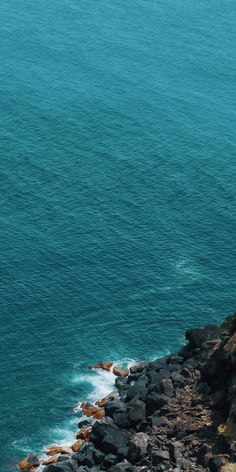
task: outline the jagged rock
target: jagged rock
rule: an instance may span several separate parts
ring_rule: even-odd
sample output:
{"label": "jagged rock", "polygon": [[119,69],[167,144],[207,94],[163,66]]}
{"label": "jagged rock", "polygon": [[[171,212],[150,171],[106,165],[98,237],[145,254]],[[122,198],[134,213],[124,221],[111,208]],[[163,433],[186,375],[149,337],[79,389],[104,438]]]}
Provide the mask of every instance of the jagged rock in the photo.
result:
{"label": "jagged rock", "polygon": [[140,432],[132,436],[132,437],[129,444],[128,453],[128,460],[132,463],[134,463],[143,457],[147,452],[147,450],[149,439],[147,434]]}
{"label": "jagged rock", "polygon": [[73,455],[73,458],[77,460],[78,464],[81,465],[87,466],[91,468],[93,465],[97,464],[101,464],[105,456],[105,454],[98,449],[92,444],[86,444],[88,445],[84,446],[82,450],[77,453]]}
{"label": "jagged rock", "polygon": [[111,472],[132,472],[133,470],[133,468],[131,464],[126,460],[123,461],[113,466],[108,470]]}
{"label": "jagged rock", "polygon": [[129,370],[127,369],[122,368],[118,366],[115,366],[113,369],[113,373],[118,377],[127,377],[129,374]]}
{"label": "jagged rock", "polygon": [[146,420],[146,404],[142,401],[135,398],[133,398],[128,404],[128,408],[127,408],[129,420],[130,420],[132,424],[136,425],[141,422]]}
{"label": "jagged rock", "polygon": [[105,415],[105,413],[103,409],[100,409],[95,406],[91,404],[86,402],[82,402],[80,406],[81,410],[83,411],[84,415],[90,417],[90,416],[96,419],[100,419],[104,417]]}
{"label": "jagged rock", "polygon": [[119,462],[120,459],[114,454],[110,453],[106,455],[103,461],[102,465],[106,468],[108,468],[114,465]]}
{"label": "jagged rock", "polygon": [[98,363],[94,365],[89,367],[91,369],[101,369],[106,371],[110,371],[113,365],[113,362],[102,362]]}
{"label": "jagged rock", "polygon": [[92,430],[92,427],[88,427],[90,428],[82,429],[79,431],[78,432],[76,436],[77,439],[81,439],[85,441],[88,441],[89,439],[90,434]]}
{"label": "jagged rock", "polygon": [[84,440],[80,439],[78,439],[71,447],[72,451],[74,452],[78,452],[80,450],[84,443]]}
{"label": "jagged rock", "polygon": [[136,363],[130,367],[130,373],[133,374],[142,373],[146,367],[147,367],[148,363],[144,361],[141,361]]}
{"label": "jagged rock", "polygon": [[60,463],[54,464],[49,465],[44,468],[44,472],[72,472],[73,470],[72,466],[71,461],[67,460]]}
{"label": "jagged rock", "polygon": [[70,447],[64,446],[55,445],[51,445],[47,447],[46,453],[47,455],[51,455],[53,456],[57,454],[63,454],[68,455],[72,453],[72,449]]}
{"label": "jagged rock", "polygon": [[169,400],[169,397],[165,396],[167,395],[159,394],[154,391],[154,392],[148,394],[146,399],[147,409],[149,415],[154,412],[161,409],[164,405],[168,404]]}
{"label": "jagged rock", "polygon": [[79,420],[78,427],[78,428],[83,429],[87,429],[85,428],[91,427],[91,422],[89,420],[85,419],[84,419],[80,421]]}
{"label": "jagged rock", "polygon": [[177,463],[181,456],[181,453],[183,449],[183,443],[179,441],[174,441],[170,443],[170,456],[172,460],[176,463]]}
{"label": "jagged rock", "polygon": [[119,391],[123,390],[126,386],[128,382],[128,377],[117,377],[115,380],[115,385],[116,387]]}
{"label": "jagged rock", "polygon": [[222,467],[228,463],[229,457],[229,456],[221,454],[220,454],[213,456],[209,461],[209,467],[211,472],[220,472]]}
{"label": "jagged rock", "polygon": [[107,424],[101,423],[95,423],[92,431],[90,436],[90,440],[102,451],[107,454],[112,453],[116,454],[119,450],[127,447],[128,441],[128,435],[126,431],[123,431],[114,425]]}
{"label": "jagged rock", "polygon": [[219,327],[215,325],[207,325],[207,326],[200,328],[193,329],[186,332],[186,338],[189,342],[191,348],[193,349],[201,347],[202,344],[207,341],[213,339],[220,337],[221,333],[221,331]]}
{"label": "jagged rock", "polygon": [[152,453],[152,461],[153,465],[157,465],[161,462],[164,461],[168,461],[170,460],[170,456],[169,451],[165,450],[160,450],[161,449],[157,450],[153,450]]}
{"label": "jagged rock", "polygon": [[167,379],[162,379],[160,383],[161,389],[161,393],[168,396],[172,396],[173,392],[173,387],[172,380],[169,378],[165,378]]}
{"label": "jagged rock", "polygon": [[118,396],[118,392],[116,391],[114,391],[112,392],[100,400],[95,403],[96,406],[100,407],[104,407],[107,403],[109,399],[114,398]]}
{"label": "jagged rock", "polygon": [[21,470],[29,470],[33,468],[33,467],[37,467],[40,465],[40,461],[37,455],[33,452],[32,452],[24,459],[20,462],[19,462],[18,466],[20,469]]}
{"label": "jagged rock", "polygon": [[56,456],[53,456],[49,457],[50,458],[44,460],[42,463],[42,464],[46,466],[47,465],[54,464],[58,462],[58,457]]}

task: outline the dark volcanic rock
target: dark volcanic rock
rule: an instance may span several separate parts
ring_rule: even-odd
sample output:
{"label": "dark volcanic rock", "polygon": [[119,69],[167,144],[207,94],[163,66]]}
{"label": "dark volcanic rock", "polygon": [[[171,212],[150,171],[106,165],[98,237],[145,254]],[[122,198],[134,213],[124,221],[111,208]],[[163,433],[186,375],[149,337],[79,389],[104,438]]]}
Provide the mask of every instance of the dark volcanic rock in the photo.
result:
{"label": "dark volcanic rock", "polygon": [[107,454],[112,453],[117,454],[121,449],[127,448],[128,442],[128,435],[126,431],[123,431],[114,425],[111,425],[97,422],[93,427],[92,431],[90,435],[90,440],[102,451]]}
{"label": "dark volcanic rock", "polygon": [[135,398],[133,398],[128,404],[128,408],[127,408],[129,420],[130,420],[131,424],[136,425],[141,422],[146,420],[146,406],[145,402],[142,401]]}
{"label": "dark volcanic rock", "polygon": [[147,452],[148,444],[149,439],[147,434],[140,432],[134,435],[131,439],[129,444],[128,453],[128,460],[132,463],[136,462],[137,461],[143,457]]}
{"label": "dark volcanic rock", "polygon": [[111,472],[132,472],[133,470],[133,468],[131,464],[126,460],[123,461],[113,466],[108,470]]}
{"label": "dark volcanic rock", "polygon": [[189,342],[191,349],[200,348],[203,343],[212,339],[214,339],[218,338],[221,334],[220,328],[218,326],[214,325],[210,325],[200,328],[193,329],[186,332],[186,338]]}

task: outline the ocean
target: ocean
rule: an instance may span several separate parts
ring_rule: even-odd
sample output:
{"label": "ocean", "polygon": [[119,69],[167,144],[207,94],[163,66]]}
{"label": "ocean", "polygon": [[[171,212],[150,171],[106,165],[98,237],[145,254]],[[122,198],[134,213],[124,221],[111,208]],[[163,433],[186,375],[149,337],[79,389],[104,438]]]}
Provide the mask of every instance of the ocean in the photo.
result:
{"label": "ocean", "polygon": [[95,400],[112,390],[114,378],[109,374],[89,371],[88,366],[98,361],[109,360],[127,364],[139,359],[151,359],[176,350],[184,343],[184,333],[187,328],[217,322],[235,309],[236,268],[235,264],[236,98],[236,3],[232,0],[201,0],[194,2],[183,0],[114,0],[37,0],[2,0],[0,7],[0,110],[1,157],[0,162],[0,288],[1,292],[0,389],[0,472],[16,472],[16,463],[32,450],[40,454],[49,443],[69,443],[74,437],[79,416],[78,407],[81,400]]}

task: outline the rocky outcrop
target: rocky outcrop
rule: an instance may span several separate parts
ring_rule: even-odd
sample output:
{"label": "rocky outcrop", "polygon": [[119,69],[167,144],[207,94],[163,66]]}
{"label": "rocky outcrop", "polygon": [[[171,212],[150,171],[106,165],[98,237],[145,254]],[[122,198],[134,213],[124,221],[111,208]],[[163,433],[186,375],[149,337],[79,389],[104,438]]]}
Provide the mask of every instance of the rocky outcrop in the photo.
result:
{"label": "rocky outcrop", "polygon": [[19,465],[19,469],[25,471],[32,471],[37,467],[40,465],[40,461],[38,457],[35,453],[30,453],[29,455],[18,464]]}
{"label": "rocky outcrop", "polygon": [[92,366],[90,366],[90,369],[101,369],[109,372],[111,369],[113,365],[113,362],[102,362],[98,363]]}
{"label": "rocky outcrop", "polygon": [[84,472],[104,470],[112,472],[204,472],[236,472],[236,315],[227,318],[221,326],[212,325],[187,331],[186,336],[188,343],[177,355],[169,355],[151,362],[139,362],[131,367],[128,376],[122,371],[116,380],[117,394],[111,394],[97,403],[102,409],[90,404],[81,404],[82,412],[89,417],[96,417],[97,412],[101,411],[103,417],[90,426],[89,419],[79,423],[83,428],[77,435],[78,442],[72,445],[74,452],[66,456],[61,454],[57,456],[57,463],[48,465],[43,472]]}

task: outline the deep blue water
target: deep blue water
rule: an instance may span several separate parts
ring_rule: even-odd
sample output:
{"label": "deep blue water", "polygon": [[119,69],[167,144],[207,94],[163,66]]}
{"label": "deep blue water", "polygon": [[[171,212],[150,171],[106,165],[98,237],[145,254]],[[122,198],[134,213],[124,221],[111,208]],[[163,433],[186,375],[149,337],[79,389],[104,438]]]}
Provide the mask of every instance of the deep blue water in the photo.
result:
{"label": "deep blue water", "polygon": [[0,131],[1,135],[0,186],[1,207],[0,242],[1,335],[0,340],[1,472],[15,472],[15,462],[32,449],[40,453],[47,443],[67,440],[76,428],[77,416],[72,410],[83,398],[100,397],[109,386],[107,376],[88,373],[87,366],[95,361],[149,358],[177,349],[183,341],[185,328],[220,320],[235,308],[236,268],[235,264],[236,96],[236,3],[232,0],[200,0],[196,2],[169,0],[50,0],[2,0],[0,7]]}

